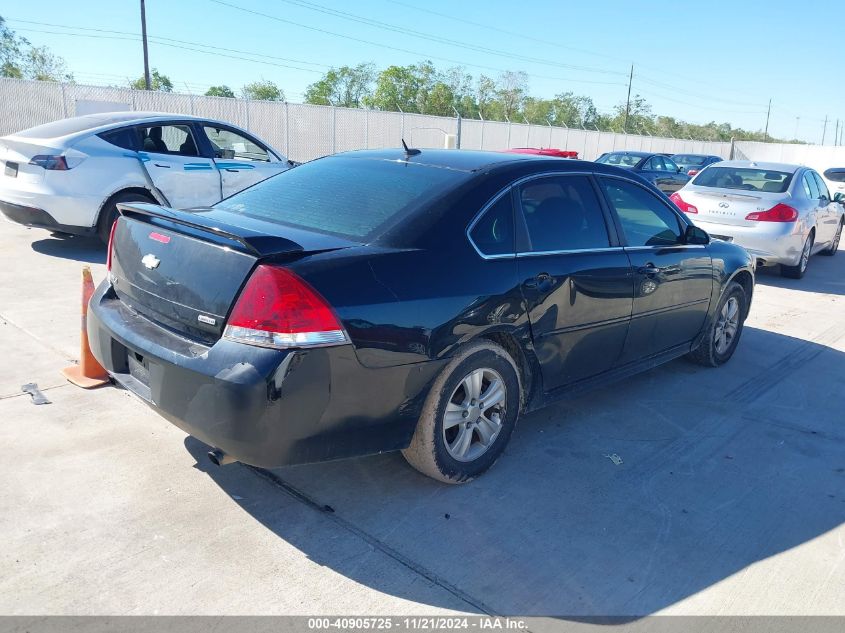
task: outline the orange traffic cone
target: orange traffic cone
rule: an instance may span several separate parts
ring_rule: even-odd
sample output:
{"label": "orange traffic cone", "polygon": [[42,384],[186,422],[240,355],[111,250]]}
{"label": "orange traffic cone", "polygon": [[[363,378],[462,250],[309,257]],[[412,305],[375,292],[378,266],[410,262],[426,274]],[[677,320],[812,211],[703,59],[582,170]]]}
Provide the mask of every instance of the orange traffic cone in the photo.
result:
{"label": "orange traffic cone", "polygon": [[78,365],[72,365],[61,370],[62,374],[72,383],[83,388],[88,389],[100,386],[109,382],[108,375],[106,371],[95,358],[90,349],[87,331],[87,322],[88,304],[95,290],[90,267],[85,265],[82,272],[82,304],[80,360]]}

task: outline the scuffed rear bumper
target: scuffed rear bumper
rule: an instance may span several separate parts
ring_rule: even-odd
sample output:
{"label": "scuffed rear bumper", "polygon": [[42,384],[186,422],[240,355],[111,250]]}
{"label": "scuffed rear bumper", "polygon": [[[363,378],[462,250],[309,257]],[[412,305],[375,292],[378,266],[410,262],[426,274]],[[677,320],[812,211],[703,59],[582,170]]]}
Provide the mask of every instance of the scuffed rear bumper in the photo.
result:
{"label": "scuffed rear bumper", "polygon": [[351,345],[296,351],[266,349],[222,339],[210,347],[176,335],[131,310],[116,297],[107,282],[102,284],[91,300],[87,328],[93,354],[117,380],[146,400],[155,410],[184,431],[246,463],[266,468],[383,452],[408,446],[428,387],[441,364],[433,362],[378,369],[364,368],[359,362]]}

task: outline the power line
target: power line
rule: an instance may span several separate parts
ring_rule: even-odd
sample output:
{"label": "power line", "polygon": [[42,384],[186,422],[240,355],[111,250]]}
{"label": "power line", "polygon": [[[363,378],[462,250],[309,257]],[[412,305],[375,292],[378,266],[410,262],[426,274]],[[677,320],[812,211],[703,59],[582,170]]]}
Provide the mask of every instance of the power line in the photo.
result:
{"label": "power line", "polygon": [[428,34],[365,17],[360,15],[338,10],[305,0],[280,0],[286,3],[313,11],[372,26],[397,33],[451,46],[517,60],[527,62],[579,71],[624,76],[624,72],[610,70],[592,67],[566,64],[545,59],[504,52],[500,50],[468,43],[458,42],[453,39]]}
{"label": "power line", "polygon": [[[437,59],[462,66],[467,66],[500,72],[505,72],[501,68],[469,63],[451,58],[434,55],[428,55],[421,52],[380,43],[351,36],[304,24],[262,12],[231,4],[222,0],[209,0],[215,3],[233,9],[294,26],[340,38],[413,55],[426,59]],[[526,76],[557,81],[589,84],[624,85],[620,82],[610,82],[594,81],[569,78],[555,77],[526,73]]]}

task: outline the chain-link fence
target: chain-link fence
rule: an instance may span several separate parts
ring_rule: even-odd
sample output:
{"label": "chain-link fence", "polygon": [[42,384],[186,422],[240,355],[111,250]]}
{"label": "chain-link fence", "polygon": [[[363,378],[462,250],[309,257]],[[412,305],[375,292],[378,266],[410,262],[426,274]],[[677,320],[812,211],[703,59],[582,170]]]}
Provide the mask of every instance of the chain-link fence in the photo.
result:
{"label": "chain-link fence", "polygon": [[[459,128],[458,119],[406,113],[179,94],[108,87],[0,78],[0,136],[54,120],[89,113],[115,111],[150,111],[193,115],[229,122],[251,131],[293,160],[304,161],[347,150],[400,146],[403,138],[411,146],[423,148],[444,147],[447,135],[460,135],[460,147],[465,149],[502,150],[515,147],[552,147],[577,151],[582,159],[592,160],[605,152],[628,149],[665,153],[702,153],[731,158],[731,143],[637,135],[521,123],[463,119]],[[832,166],[845,166],[845,148],[744,142],[736,142],[733,157],[757,160],[772,160]]]}

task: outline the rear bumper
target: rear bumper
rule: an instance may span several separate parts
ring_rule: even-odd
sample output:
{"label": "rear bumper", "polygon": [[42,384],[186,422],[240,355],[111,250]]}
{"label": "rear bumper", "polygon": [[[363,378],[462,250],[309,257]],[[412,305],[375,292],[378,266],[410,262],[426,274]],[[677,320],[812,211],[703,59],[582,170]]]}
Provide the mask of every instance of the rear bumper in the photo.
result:
{"label": "rear bumper", "polygon": [[87,235],[93,233],[93,228],[61,224],[45,210],[39,208],[22,205],[0,200],[0,212],[8,219],[16,223],[29,227],[46,229],[51,231],[82,235]]}
{"label": "rear bumper", "polygon": [[739,226],[701,221],[692,216],[693,223],[715,237],[729,237],[731,242],[742,247],[757,260],[762,260],[765,265],[777,264],[796,265],[799,260],[807,233],[800,223],[780,223],[774,222],[766,223],[762,222],[754,226]]}
{"label": "rear bumper", "polygon": [[431,362],[372,370],[361,366],[351,345],[300,351],[284,351],[256,347],[222,339],[210,347],[178,336],[132,311],[116,297],[108,284],[103,282],[91,301],[87,326],[92,352],[116,380],[148,402],[156,411],[184,431],[246,463],[266,468],[382,452],[408,447],[426,392],[441,363]]}

